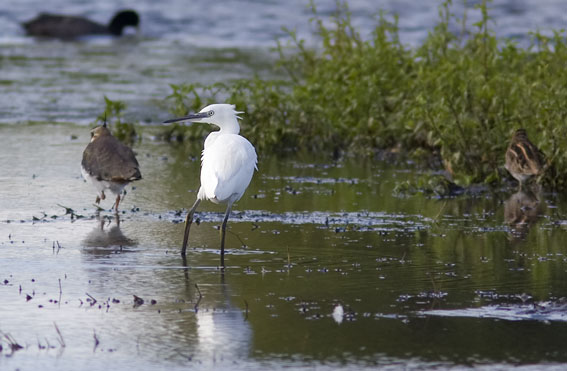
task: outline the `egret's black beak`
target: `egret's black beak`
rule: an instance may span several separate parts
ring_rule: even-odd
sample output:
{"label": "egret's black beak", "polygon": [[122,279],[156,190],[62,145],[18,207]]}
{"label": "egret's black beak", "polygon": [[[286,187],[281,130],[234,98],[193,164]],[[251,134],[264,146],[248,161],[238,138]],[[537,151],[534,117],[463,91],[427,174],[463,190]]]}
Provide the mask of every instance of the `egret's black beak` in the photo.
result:
{"label": "egret's black beak", "polygon": [[162,123],[176,123],[174,122],[188,121],[197,120],[208,117],[208,112],[203,112],[201,113],[197,113],[189,114],[188,116],[172,119],[167,120]]}

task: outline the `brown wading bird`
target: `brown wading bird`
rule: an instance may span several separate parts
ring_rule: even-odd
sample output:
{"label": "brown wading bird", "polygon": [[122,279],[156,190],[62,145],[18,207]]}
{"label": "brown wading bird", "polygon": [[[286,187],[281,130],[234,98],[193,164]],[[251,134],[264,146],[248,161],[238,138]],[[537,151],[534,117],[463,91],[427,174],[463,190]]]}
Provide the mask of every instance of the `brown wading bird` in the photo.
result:
{"label": "brown wading bird", "polygon": [[47,37],[63,39],[72,39],[90,35],[109,35],[118,36],[122,35],[124,28],[129,26],[138,27],[140,21],[137,13],[132,10],[124,10],[115,14],[108,25],[99,24],[83,17],[42,13],[35,18],[27,22],[22,23],[27,35],[43,37]]}
{"label": "brown wading bird", "polygon": [[517,180],[518,180],[520,189],[522,188],[522,184],[524,183],[533,176],[537,176],[543,173],[544,167],[544,155],[535,145],[530,142],[524,129],[518,129],[513,136],[510,144],[506,152],[506,158],[505,167],[512,176]]}
{"label": "brown wading bird", "polygon": [[104,123],[103,125],[95,127],[91,132],[91,140],[83,152],[83,157],[81,167],[83,177],[89,182],[94,185],[99,193],[95,201],[98,205],[101,199],[105,200],[105,195],[104,191],[108,189],[117,197],[114,206],[116,212],[118,212],[118,206],[121,200],[120,195],[128,183],[138,180],[142,178],[138,163],[132,150],[113,136]]}

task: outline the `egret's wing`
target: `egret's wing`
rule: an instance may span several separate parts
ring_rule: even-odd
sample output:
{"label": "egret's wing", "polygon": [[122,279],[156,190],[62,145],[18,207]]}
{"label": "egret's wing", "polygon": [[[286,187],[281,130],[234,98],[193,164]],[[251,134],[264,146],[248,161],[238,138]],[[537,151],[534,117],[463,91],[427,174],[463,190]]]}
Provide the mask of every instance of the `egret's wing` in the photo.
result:
{"label": "egret's wing", "polygon": [[250,183],[257,161],[257,156],[253,146],[242,136],[235,134],[225,134],[217,137],[213,143],[205,148],[202,158],[201,185],[208,199],[215,199],[221,202],[233,197],[233,201],[238,200],[242,195]]}
{"label": "egret's wing", "polygon": [[95,177],[99,180],[103,180],[120,182],[124,182],[141,179],[141,174],[139,169],[139,165],[132,150],[115,138],[111,136],[103,136],[90,143],[83,153],[82,166],[90,175]]}

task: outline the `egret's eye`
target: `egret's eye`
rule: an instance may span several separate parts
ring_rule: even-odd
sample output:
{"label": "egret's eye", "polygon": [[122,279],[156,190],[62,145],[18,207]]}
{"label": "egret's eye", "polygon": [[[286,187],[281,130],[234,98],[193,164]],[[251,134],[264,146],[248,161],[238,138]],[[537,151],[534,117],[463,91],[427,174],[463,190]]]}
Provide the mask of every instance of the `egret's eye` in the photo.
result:
{"label": "egret's eye", "polygon": [[209,110],[211,111],[208,111],[208,116],[213,116],[214,115],[214,111],[213,110]]}

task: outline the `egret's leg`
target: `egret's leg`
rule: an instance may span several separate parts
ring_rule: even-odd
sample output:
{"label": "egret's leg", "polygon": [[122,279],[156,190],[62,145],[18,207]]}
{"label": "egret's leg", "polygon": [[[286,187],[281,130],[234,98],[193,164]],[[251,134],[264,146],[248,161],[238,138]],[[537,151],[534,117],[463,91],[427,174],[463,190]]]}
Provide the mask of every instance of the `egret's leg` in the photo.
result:
{"label": "egret's leg", "polygon": [[184,237],[182,247],[181,254],[184,258],[186,254],[186,249],[188,241],[191,224],[192,224],[193,220],[194,213],[200,202],[200,199],[197,199],[193,205],[191,209],[187,215],[185,223]]}
{"label": "egret's leg", "polygon": [[221,258],[221,267],[224,268],[224,246],[225,240],[226,228],[228,220],[231,210],[232,204],[229,203],[226,210],[223,222],[221,228],[221,250],[220,254]]}

